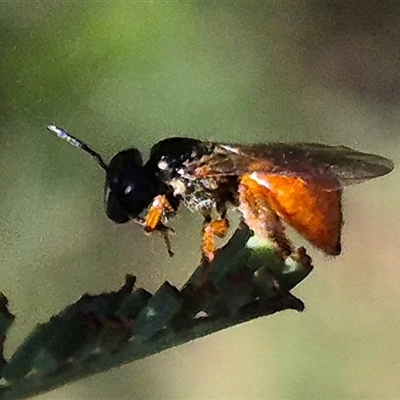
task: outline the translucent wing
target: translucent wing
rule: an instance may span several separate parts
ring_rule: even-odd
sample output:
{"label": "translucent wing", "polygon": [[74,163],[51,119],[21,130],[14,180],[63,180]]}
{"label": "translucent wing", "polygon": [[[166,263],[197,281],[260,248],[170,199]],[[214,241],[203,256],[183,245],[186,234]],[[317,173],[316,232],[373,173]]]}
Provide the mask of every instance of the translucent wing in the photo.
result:
{"label": "translucent wing", "polygon": [[388,159],[377,155],[360,152],[344,146],[332,146],[320,144],[308,143],[289,144],[283,143],[273,143],[271,144],[259,144],[247,146],[220,144],[208,144],[214,150],[208,155],[202,157],[193,167],[193,175],[199,179],[214,176],[242,175],[253,172],[265,172],[271,174],[290,176],[294,176],[313,181],[332,179],[334,183],[332,189],[355,184],[387,174],[394,169],[393,163]]}

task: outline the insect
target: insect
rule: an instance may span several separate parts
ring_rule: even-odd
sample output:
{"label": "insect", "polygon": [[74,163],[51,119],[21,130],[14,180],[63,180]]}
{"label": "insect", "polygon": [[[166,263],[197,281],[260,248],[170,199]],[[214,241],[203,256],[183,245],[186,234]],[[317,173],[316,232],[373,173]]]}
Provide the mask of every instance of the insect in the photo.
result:
{"label": "insect", "polygon": [[[160,141],[151,148],[149,159],[144,163],[140,152],[135,148],[126,149],[115,155],[108,164],[93,150],[84,143],[57,126],[51,125],[47,128],[54,134],[91,155],[106,173],[105,197],[106,213],[111,220],[119,224],[133,220],[141,224],[146,232],[161,231],[167,240],[168,228],[164,224],[182,205],[193,211],[201,212],[204,217],[202,243],[202,250],[205,260],[212,261],[216,250],[216,237],[224,237],[229,227],[227,212],[228,206],[232,205],[239,210],[243,221],[260,237],[269,239],[274,245],[278,253],[283,256],[291,255],[293,249],[292,244],[285,234],[284,223],[293,227],[311,243],[328,255],[339,255],[341,251],[341,230],[343,222],[341,200],[344,187],[388,174],[394,167],[392,161],[381,156],[360,152],[347,147],[308,143],[287,144],[281,143],[246,145],[238,145],[201,141],[195,139],[175,137]],[[172,255],[168,241],[168,250]]]}

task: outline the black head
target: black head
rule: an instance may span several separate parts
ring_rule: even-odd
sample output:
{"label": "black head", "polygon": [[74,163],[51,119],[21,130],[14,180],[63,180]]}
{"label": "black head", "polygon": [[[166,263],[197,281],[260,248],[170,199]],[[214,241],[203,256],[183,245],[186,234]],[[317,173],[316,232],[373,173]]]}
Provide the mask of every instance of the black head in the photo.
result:
{"label": "black head", "polygon": [[113,157],[108,166],[106,173],[105,200],[106,210],[107,216],[116,223],[125,223],[130,219],[138,217],[150,204],[154,198],[163,191],[163,185],[156,175],[143,166],[142,158],[140,153],[136,148],[133,148],[122,151]]}
{"label": "black head", "polygon": [[114,156],[108,165],[103,160],[101,156],[81,141],[70,135],[65,131],[51,124],[48,129],[59,137],[90,154],[98,163],[102,169],[106,172],[106,179],[104,199],[107,216],[113,221],[117,223],[124,223],[139,216],[150,204],[154,198],[163,191],[164,185],[154,173],[143,165],[141,154],[137,149],[133,148],[122,151]]}

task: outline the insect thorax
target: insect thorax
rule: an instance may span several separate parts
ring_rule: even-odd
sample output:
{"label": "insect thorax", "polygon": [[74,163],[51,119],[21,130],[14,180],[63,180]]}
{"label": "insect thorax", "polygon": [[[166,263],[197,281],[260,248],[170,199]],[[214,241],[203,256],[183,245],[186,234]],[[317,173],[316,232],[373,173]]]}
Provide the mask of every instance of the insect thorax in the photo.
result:
{"label": "insect thorax", "polygon": [[216,208],[217,204],[215,192],[212,187],[212,182],[190,178],[184,175],[173,178],[170,182],[170,186],[174,189],[174,196],[178,196],[182,198],[184,204],[189,210],[194,212],[196,211],[211,210]]}

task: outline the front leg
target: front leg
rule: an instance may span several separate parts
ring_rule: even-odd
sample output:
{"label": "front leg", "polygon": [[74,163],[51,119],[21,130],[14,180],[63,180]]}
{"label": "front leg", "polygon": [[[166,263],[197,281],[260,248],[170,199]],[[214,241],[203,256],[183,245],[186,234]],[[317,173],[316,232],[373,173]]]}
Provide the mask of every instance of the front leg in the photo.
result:
{"label": "front leg", "polygon": [[172,206],[166,195],[157,195],[154,199],[149,209],[145,219],[143,225],[145,232],[150,233],[157,231],[162,233],[166,245],[169,256],[173,256],[173,252],[171,246],[168,234],[172,229],[168,227],[163,224],[163,220],[169,215],[176,213],[176,208]]}

